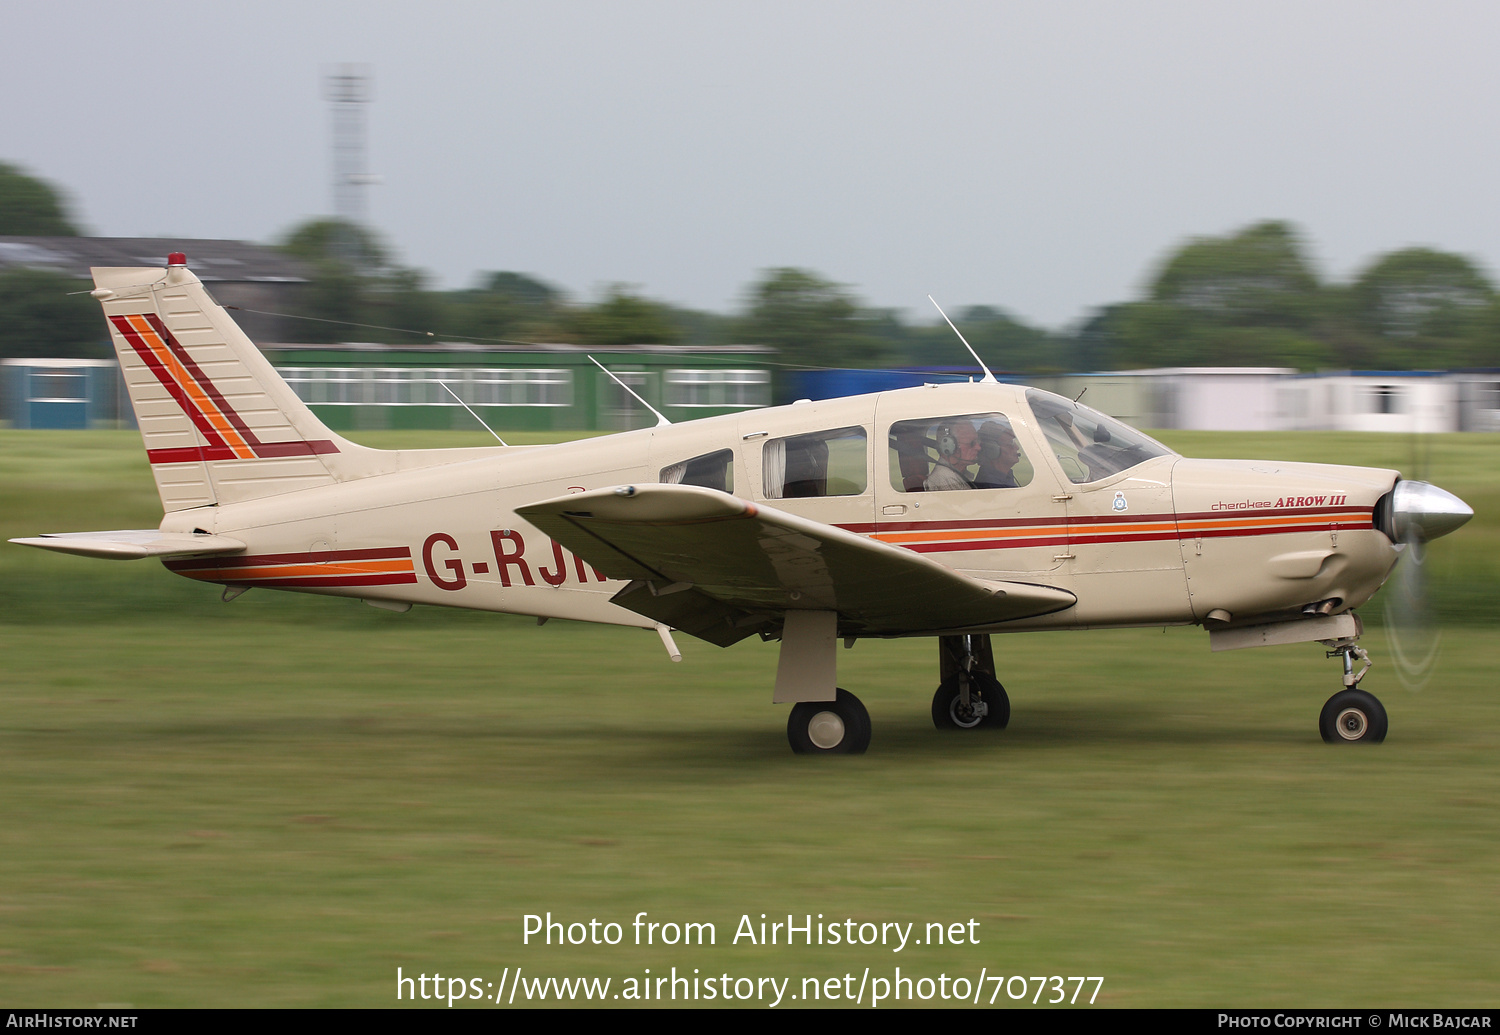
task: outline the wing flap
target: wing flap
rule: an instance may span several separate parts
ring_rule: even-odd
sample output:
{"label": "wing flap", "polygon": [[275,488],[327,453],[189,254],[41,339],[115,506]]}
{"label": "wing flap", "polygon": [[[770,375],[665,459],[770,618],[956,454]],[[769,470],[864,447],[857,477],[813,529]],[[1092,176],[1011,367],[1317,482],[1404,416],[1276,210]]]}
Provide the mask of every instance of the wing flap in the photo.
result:
{"label": "wing flap", "polygon": [[720,646],[728,646],[774,624],[775,618],[768,614],[754,613],[712,597],[695,589],[679,590],[674,586],[666,587],[666,591],[656,588],[658,583],[646,580],[635,580],[611,598],[613,602],[660,623]]}
{"label": "wing flap", "polygon": [[[778,619],[786,610],[827,610],[839,612],[841,635],[897,635],[976,627],[1062,610],[1076,602],[1073,594],[1048,586],[974,579],[911,551],[706,488],[664,484],[604,489],[557,498],[519,508],[517,513],[610,576],[650,585],[617,593],[616,603],[663,622],[665,612],[692,612],[686,601],[670,604],[673,595],[708,598],[720,605],[697,625],[734,628],[737,640],[762,617]],[[716,638],[670,620],[673,626],[716,643]]]}
{"label": "wing flap", "polygon": [[203,555],[227,554],[243,551],[247,544],[228,537],[199,533],[164,532],[156,529],[44,534],[39,537],[10,539],[9,542],[75,555],[107,559],[136,559],[148,557],[164,558]]}

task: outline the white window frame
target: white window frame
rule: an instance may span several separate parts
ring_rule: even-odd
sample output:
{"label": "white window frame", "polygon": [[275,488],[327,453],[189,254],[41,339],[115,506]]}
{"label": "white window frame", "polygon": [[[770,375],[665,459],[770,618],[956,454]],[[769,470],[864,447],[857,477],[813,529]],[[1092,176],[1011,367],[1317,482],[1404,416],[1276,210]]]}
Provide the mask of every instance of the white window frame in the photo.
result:
{"label": "white window frame", "polygon": [[744,409],[764,407],[769,404],[770,374],[766,370],[704,368],[700,369],[671,369],[666,372],[667,405],[677,408],[699,408]]}
{"label": "white window frame", "polygon": [[[310,405],[433,406],[459,406],[459,400],[473,407],[568,407],[573,405],[573,374],[569,368],[494,368],[284,367],[279,372],[301,400]],[[459,399],[444,389],[445,383]]]}

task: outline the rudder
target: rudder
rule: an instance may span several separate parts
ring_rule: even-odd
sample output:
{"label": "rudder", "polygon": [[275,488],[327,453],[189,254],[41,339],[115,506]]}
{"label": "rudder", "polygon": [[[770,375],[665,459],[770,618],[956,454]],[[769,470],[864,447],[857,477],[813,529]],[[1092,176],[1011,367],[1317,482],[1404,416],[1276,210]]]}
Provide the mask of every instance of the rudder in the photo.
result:
{"label": "rudder", "polygon": [[331,432],[304,404],[224,310],[211,299],[180,253],[173,253],[166,268],[94,268],[95,298],[100,299],[165,511],[257,499],[381,472],[380,452],[353,444]]}

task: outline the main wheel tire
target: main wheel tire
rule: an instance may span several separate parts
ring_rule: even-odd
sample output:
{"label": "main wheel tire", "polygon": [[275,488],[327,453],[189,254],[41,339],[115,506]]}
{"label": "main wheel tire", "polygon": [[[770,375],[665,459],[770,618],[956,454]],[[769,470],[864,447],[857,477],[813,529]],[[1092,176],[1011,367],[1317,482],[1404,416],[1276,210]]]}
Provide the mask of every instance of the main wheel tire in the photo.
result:
{"label": "main wheel tire", "polygon": [[957,673],[942,682],[934,696],[932,704],[932,715],[935,726],[940,730],[958,730],[979,728],[1002,729],[1008,725],[1010,714],[1010,703],[1003,687],[994,677],[984,673],[969,673],[971,702],[981,699],[987,706],[987,713],[980,717],[964,707]]}
{"label": "main wheel tire", "polygon": [[788,721],[787,732],[792,751],[801,754],[864,753],[868,748],[871,736],[871,723],[867,710],[857,696],[839,687],[833,702],[802,702],[793,706]]}
{"label": "main wheel tire", "polygon": [[1379,700],[1367,692],[1350,688],[1336,693],[1325,703],[1320,715],[1319,726],[1322,739],[1329,743],[1378,743],[1384,741],[1388,728],[1387,713]]}

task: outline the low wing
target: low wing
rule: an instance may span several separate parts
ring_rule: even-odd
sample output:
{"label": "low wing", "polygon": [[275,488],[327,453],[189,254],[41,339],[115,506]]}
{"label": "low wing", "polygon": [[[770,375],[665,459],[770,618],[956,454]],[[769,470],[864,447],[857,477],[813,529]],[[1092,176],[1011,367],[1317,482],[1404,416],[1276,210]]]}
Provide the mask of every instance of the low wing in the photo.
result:
{"label": "low wing", "polygon": [[10,539],[9,542],[71,554],[106,559],[137,559],[147,557],[171,557],[236,553],[245,549],[245,543],[231,538],[201,533],[176,533],[147,529],[45,534],[39,537]]}
{"label": "low wing", "polygon": [[1073,594],[1052,587],[971,578],[911,551],[706,488],[657,484],[619,487],[564,496],[518,508],[517,513],[611,578],[631,580],[613,599],[623,607],[722,646],[776,625],[787,610],[837,611],[840,636],[910,635],[979,627],[1061,610],[1076,602]]}

